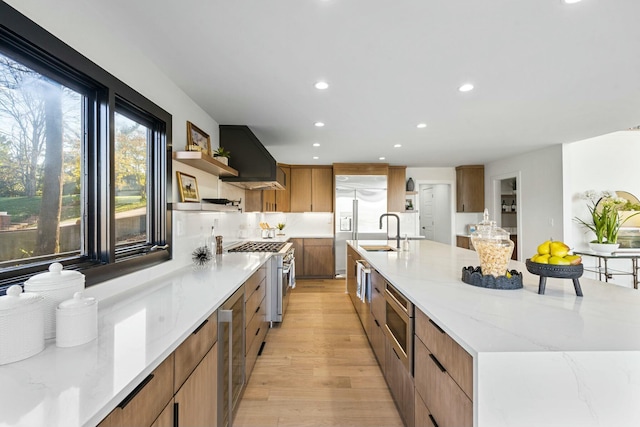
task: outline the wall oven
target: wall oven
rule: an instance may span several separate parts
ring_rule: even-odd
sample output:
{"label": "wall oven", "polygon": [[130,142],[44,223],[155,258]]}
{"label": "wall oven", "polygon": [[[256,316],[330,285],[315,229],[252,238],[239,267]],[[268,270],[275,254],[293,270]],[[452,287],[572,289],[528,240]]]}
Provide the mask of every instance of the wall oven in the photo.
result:
{"label": "wall oven", "polygon": [[407,299],[391,285],[387,281],[385,291],[386,321],[384,330],[389,340],[392,350],[401,361],[409,373],[413,374],[413,363],[414,307],[412,303]]}

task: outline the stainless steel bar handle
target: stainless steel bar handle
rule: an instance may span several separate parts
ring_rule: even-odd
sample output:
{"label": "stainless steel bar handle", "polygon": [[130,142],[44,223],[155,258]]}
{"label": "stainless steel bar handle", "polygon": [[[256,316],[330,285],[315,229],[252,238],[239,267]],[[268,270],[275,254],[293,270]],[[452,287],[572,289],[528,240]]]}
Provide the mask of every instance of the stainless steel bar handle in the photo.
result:
{"label": "stainless steel bar handle", "polygon": [[353,227],[352,240],[358,240],[358,231],[359,233],[358,226],[358,200],[354,198],[353,203],[353,214],[352,212],[353,220],[352,218],[353,223]]}
{"label": "stainless steel bar handle", "polygon": [[232,427],[233,413],[233,393],[232,395],[233,387],[233,353],[232,349],[233,345],[233,310],[228,310],[218,309],[218,319],[219,323],[229,323],[228,332],[228,358],[229,362],[228,367],[228,397],[229,395],[228,404],[228,427]]}

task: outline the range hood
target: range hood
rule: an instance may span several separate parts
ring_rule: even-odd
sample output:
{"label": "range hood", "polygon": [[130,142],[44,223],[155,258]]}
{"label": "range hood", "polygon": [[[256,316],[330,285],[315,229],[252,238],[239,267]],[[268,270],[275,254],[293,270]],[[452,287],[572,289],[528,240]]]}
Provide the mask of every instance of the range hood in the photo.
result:
{"label": "range hood", "polygon": [[284,190],[286,186],[286,176],[283,170],[277,165],[276,161],[254,134],[247,126],[239,125],[219,125],[220,145],[230,152],[229,166],[239,171],[237,177],[221,177],[221,180],[235,186],[251,190],[262,190],[267,189]]}

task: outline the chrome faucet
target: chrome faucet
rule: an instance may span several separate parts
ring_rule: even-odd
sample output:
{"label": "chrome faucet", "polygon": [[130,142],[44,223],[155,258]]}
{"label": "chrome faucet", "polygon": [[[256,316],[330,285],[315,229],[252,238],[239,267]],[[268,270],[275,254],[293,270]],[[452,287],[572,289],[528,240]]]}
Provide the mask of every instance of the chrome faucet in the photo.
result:
{"label": "chrome faucet", "polygon": [[379,228],[382,229],[383,225],[382,223],[383,217],[387,216],[391,216],[396,218],[397,222],[397,234],[396,238],[397,242],[397,248],[400,249],[400,220],[398,215],[397,214],[389,213],[385,213],[380,216],[379,224]]}

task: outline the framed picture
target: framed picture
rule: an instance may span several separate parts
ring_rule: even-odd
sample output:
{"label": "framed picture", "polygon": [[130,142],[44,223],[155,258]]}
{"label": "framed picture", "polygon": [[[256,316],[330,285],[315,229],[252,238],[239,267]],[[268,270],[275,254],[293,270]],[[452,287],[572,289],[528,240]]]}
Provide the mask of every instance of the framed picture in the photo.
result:
{"label": "framed picture", "polygon": [[179,186],[180,200],[182,202],[200,202],[196,178],[192,176],[179,171],[177,171],[178,185]]}
{"label": "framed picture", "polygon": [[192,123],[187,120],[187,151],[200,151],[205,153],[211,156],[211,149],[210,136]]}

